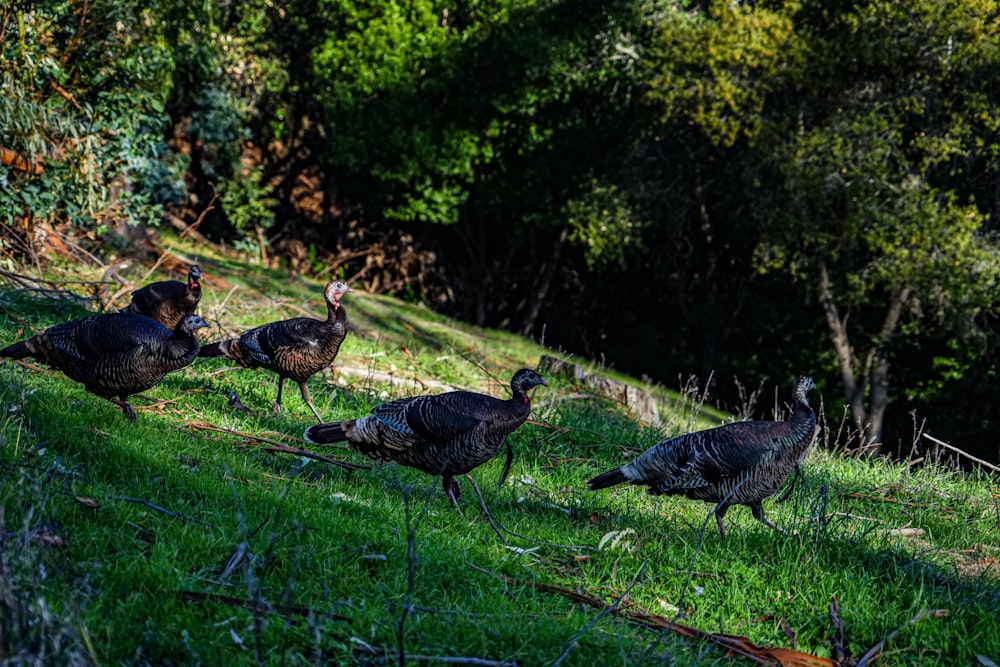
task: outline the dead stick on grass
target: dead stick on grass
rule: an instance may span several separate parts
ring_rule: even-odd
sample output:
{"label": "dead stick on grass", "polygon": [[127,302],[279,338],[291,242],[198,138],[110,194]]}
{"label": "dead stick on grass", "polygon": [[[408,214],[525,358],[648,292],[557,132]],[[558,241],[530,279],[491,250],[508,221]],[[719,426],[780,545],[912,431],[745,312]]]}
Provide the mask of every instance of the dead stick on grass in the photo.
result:
{"label": "dead stick on grass", "polygon": [[959,454],[975,462],[996,472],[1000,472],[1000,467],[985,461],[970,454],[953,445],[950,444],[928,435],[925,432],[922,437]]}
{"label": "dead stick on grass", "polygon": [[839,601],[834,595],[829,606],[829,614],[831,625],[834,630],[833,636],[831,642],[831,657],[838,666],[846,665],[850,654],[846,647],[846,635],[844,623],[840,615]]}
{"label": "dead stick on grass", "polygon": [[143,505],[151,509],[162,513],[172,518],[187,520],[196,522],[207,526],[214,527],[214,524],[189,516],[173,512],[144,499],[129,497],[115,496],[114,499]]}
{"label": "dead stick on grass", "polygon": [[466,475],[467,480],[469,481],[476,493],[479,499],[481,507],[491,526],[506,546],[511,546],[503,536],[501,531],[516,537],[541,546],[574,550],[584,550],[590,547],[583,545],[566,545],[544,542],[525,536],[519,534],[504,527],[492,514],[488,508],[483,495],[475,481],[470,475]]}
{"label": "dead stick on grass", "polygon": [[557,667],[568,657],[571,652],[577,645],[580,639],[605,617],[615,613],[625,598],[630,592],[639,582],[648,565],[648,561],[642,564],[635,576],[627,587],[612,603],[603,609],[589,622],[578,631],[568,642],[565,648],[558,658],[551,665],[551,667]]}
{"label": "dead stick on grass", "polygon": [[116,279],[120,285],[128,285],[127,280],[118,273],[127,268],[131,263],[127,260],[107,265],[100,280],[100,284],[97,290],[98,300],[103,310],[110,301],[110,286],[112,279]]}
{"label": "dead stick on grass", "polygon": [[286,445],[277,441],[247,433],[215,426],[206,421],[186,421],[187,427],[197,430],[205,430],[223,433],[270,445],[263,450],[273,453],[287,453],[323,462],[352,471],[370,469],[370,466],[361,466],[332,459],[310,451]]}
{"label": "dead stick on grass", "polygon": [[[898,628],[892,632],[883,640],[879,642],[863,655],[855,665],[855,667],[864,667],[881,652],[886,643],[891,641],[900,634],[903,628]],[[924,609],[919,611],[910,619],[906,625],[913,625],[927,618],[941,618],[949,615],[949,611],[945,609]]]}
{"label": "dead stick on grass", "polygon": [[[708,632],[672,621],[664,617],[643,612],[619,608],[612,613],[647,628],[664,630],[721,647],[729,653],[740,655],[762,665],[795,665],[799,667],[838,667],[831,660],[780,647],[758,646],[745,637]],[[552,584],[520,580],[498,573],[493,572],[467,561],[468,566],[511,584],[527,586],[543,592],[556,593],[577,603],[602,610],[608,606],[603,600],[577,590],[572,590]],[[645,660],[641,655],[636,664],[643,664]]]}

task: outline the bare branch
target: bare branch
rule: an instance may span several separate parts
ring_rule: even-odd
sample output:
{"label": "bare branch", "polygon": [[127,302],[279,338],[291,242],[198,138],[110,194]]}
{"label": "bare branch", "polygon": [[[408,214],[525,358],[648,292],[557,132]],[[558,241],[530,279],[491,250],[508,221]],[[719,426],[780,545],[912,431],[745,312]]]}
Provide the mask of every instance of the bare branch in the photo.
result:
{"label": "bare branch", "polygon": [[513,536],[533,543],[542,546],[573,550],[583,550],[589,547],[581,545],[564,545],[539,541],[516,533],[508,529],[498,522],[489,510],[484,498],[479,488],[474,479],[470,475],[466,475],[466,479],[470,482],[479,499],[481,507],[491,526],[506,546],[510,546],[509,542],[504,538],[502,532],[504,532]]}
{"label": "bare branch", "polygon": [[205,421],[193,420],[186,421],[187,427],[197,430],[205,430],[223,433],[270,445],[264,450],[273,453],[286,453],[324,462],[339,467],[349,470],[371,469],[371,466],[361,466],[329,458],[308,450],[290,446],[280,442],[267,438],[216,426]]}
{"label": "bare branch", "polygon": [[996,472],[1000,472],[1000,467],[978,458],[964,451],[959,448],[924,433],[921,433],[922,437],[938,445],[955,452],[962,456],[975,462]]}
{"label": "bare branch", "polygon": [[862,426],[867,420],[867,415],[863,400],[863,392],[858,384],[854,369],[856,361],[847,331],[846,318],[841,317],[834,298],[828,270],[825,263],[820,263],[819,270],[818,296],[825,314],[837,359],[846,396],[856,423]]}
{"label": "bare branch", "polygon": [[129,497],[117,496],[113,499],[143,505],[153,510],[164,514],[172,518],[187,520],[192,521],[209,526],[214,526],[211,523],[189,516],[173,512],[144,499]]}

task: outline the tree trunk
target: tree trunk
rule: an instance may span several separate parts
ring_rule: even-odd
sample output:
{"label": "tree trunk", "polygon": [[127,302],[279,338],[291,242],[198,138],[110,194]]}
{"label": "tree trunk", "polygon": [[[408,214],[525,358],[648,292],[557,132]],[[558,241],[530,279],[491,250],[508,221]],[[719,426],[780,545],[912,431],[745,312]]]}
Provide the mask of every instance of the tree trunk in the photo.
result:
{"label": "tree trunk", "polygon": [[826,265],[821,263],[819,270],[818,296],[826,318],[837,359],[846,398],[852,415],[859,432],[864,432],[868,417],[864,401],[864,392],[857,382],[854,369],[857,364],[847,330],[847,317],[841,318],[831,289],[829,275]]}
{"label": "tree trunk", "polygon": [[888,309],[877,339],[875,343],[875,351],[873,357],[873,367],[870,372],[871,396],[871,404],[869,416],[868,442],[879,443],[875,453],[881,453],[883,448],[881,440],[885,411],[889,401],[888,395],[889,379],[889,363],[887,347],[899,325],[903,309],[913,291],[908,286],[891,295]]}
{"label": "tree trunk", "polygon": [[568,228],[563,228],[555,242],[549,259],[530,297],[526,314],[522,320],[521,333],[526,336],[531,336],[534,332],[540,310],[547,297],[553,283],[553,279],[560,264],[561,252],[568,236]]}
{"label": "tree trunk", "polygon": [[[887,345],[898,327],[903,308],[913,291],[908,286],[892,294],[879,334],[865,358],[860,383],[854,370],[861,366],[850,340],[847,325],[847,316],[841,317],[830,283],[829,273],[826,265],[821,263],[819,269],[818,295],[830,330],[831,340],[835,350],[845,394],[854,422],[861,438],[859,445],[869,456],[881,453],[883,449],[881,438],[888,401],[889,374],[890,364],[887,351]],[[865,394],[869,394],[869,406],[865,404]]]}

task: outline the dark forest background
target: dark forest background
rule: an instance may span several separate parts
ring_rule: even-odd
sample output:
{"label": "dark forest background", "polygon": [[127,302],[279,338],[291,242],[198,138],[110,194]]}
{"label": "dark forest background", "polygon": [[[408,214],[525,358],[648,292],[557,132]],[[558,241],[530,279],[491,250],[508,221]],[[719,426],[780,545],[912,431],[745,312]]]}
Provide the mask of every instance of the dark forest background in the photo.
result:
{"label": "dark forest background", "polygon": [[480,325],[509,329],[674,388],[695,376],[725,408],[736,409],[761,387],[756,416],[768,417],[776,385],[785,398],[797,373],[816,377],[831,421],[846,415],[853,445],[908,454],[916,426],[996,462],[1000,413],[998,302],[1000,298],[1000,9],[994,0],[897,0],[789,2],[251,0],[236,2],[81,0],[15,0],[0,7],[0,259],[14,263],[53,261],[71,243],[107,263],[149,252],[149,228],[198,224],[197,233],[295,275],[340,275],[360,289],[392,293]]}

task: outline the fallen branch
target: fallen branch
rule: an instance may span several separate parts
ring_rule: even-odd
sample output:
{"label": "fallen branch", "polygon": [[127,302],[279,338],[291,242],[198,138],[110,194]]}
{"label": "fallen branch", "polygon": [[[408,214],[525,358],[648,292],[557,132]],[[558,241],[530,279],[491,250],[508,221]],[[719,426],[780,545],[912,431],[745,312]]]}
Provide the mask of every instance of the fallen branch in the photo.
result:
{"label": "fallen branch", "polygon": [[[274,604],[243,599],[220,594],[191,591],[179,591],[178,594],[182,599],[193,602],[215,602],[229,606],[244,608],[259,613],[274,613],[286,616],[308,617],[314,613],[311,609],[297,606]],[[321,615],[330,620],[350,622],[351,618],[328,612]]]}
{"label": "fallen branch", "polygon": [[173,512],[144,499],[138,498],[117,496],[112,499],[143,505],[151,509],[162,513],[172,518],[187,520],[202,524],[207,526],[214,527],[211,523],[189,516]]}
{"label": "fallen branch", "polygon": [[116,280],[120,285],[127,285],[129,282],[118,273],[127,268],[131,263],[127,260],[116,263],[109,264],[103,272],[97,292],[102,309],[107,307],[111,300],[110,293],[110,284],[112,279]]}
{"label": "fallen branch", "polygon": [[847,648],[845,626],[840,614],[839,601],[834,595],[829,606],[829,616],[831,625],[834,631],[831,641],[831,655],[835,664],[839,666],[843,666],[847,665],[851,654]]}
{"label": "fallen branch", "polygon": [[[838,667],[831,660],[789,649],[778,647],[764,647],[753,644],[745,637],[708,632],[673,622],[664,617],[646,613],[617,608],[610,613],[646,627],[671,631],[692,638],[716,644],[730,652],[740,655],[762,665],[772,665],[777,664],[783,667]],[[469,562],[470,567],[511,584],[527,586],[540,591],[555,593],[581,604],[603,610],[609,606],[606,602],[593,596],[551,584],[519,580],[502,574],[492,572]]]}
{"label": "fallen branch", "polygon": [[[65,285],[83,285],[88,286],[99,285],[100,281],[70,280],[55,280],[39,278],[27,275],[0,269],[0,275],[22,285],[26,285],[30,283],[39,284],[46,284],[61,287]],[[73,293],[73,296],[83,299],[85,297],[79,297]]]}
{"label": "fallen branch", "polygon": [[368,466],[361,466],[332,459],[310,451],[290,446],[277,441],[247,433],[219,427],[208,422],[196,420],[189,420],[185,422],[188,427],[194,430],[204,430],[222,433],[270,445],[263,450],[270,453],[287,453],[323,462],[349,470],[366,470],[372,468]]}
{"label": "fallen branch", "polygon": [[924,433],[922,437],[936,444],[952,451],[996,472],[1000,472],[1000,467],[976,457],[964,451],[959,448]]}
{"label": "fallen branch", "polygon": [[190,236],[194,238],[201,236],[197,231],[198,228],[204,220],[207,214],[211,211],[215,209],[215,204],[218,200],[219,196],[217,192],[213,192],[213,195],[208,204],[198,216],[195,221],[180,231],[179,237],[183,238],[186,236]]}
{"label": "fallen branch", "polygon": [[[364,384],[376,383],[387,384],[391,387],[415,391],[425,392],[429,390],[437,390],[443,392],[452,391],[456,388],[447,384],[431,380],[422,380],[415,377],[405,377],[399,372],[378,371],[368,368],[360,368],[338,365],[336,369],[338,374],[350,377],[364,378]],[[307,313],[311,317],[315,316]]]}

